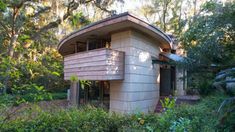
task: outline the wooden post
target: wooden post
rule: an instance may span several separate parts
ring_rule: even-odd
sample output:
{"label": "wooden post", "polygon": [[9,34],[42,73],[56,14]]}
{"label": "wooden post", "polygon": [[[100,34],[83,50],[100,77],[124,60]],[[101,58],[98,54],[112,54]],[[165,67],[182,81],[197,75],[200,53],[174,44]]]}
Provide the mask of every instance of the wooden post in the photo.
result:
{"label": "wooden post", "polygon": [[89,40],[87,40],[86,45],[86,51],[90,50],[89,49]]}
{"label": "wooden post", "polygon": [[78,81],[77,84],[77,102],[76,103],[78,107],[80,103],[80,81]]}
{"label": "wooden post", "polygon": [[102,81],[100,81],[99,89],[100,93],[99,92],[100,99],[100,103],[103,107],[104,98],[103,100],[104,90],[104,82]]}
{"label": "wooden post", "polygon": [[76,50],[74,50],[76,54],[78,51],[78,44],[75,44],[75,45],[74,49]]}
{"label": "wooden post", "polygon": [[71,83],[70,98],[70,104],[73,106],[77,107],[79,104],[79,82],[73,82]]}
{"label": "wooden post", "polygon": [[77,82],[71,82],[70,95],[70,104],[73,106],[77,105],[76,104],[76,92]]}

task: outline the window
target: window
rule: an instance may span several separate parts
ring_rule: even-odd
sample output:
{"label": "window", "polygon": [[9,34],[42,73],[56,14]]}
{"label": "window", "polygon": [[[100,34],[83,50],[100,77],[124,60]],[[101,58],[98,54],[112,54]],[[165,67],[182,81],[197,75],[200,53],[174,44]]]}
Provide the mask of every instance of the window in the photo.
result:
{"label": "window", "polygon": [[105,45],[106,41],[105,40],[91,39],[89,40],[88,40],[87,44],[88,42],[88,50],[92,50],[101,48],[105,48]]}
{"label": "window", "polygon": [[86,45],[85,43],[77,43],[77,52],[81,52],[86,51],[87,46]]}
{"label": "window", "polygon": [[109,108],[110,94],[110,85],[109,81],[91,81],[91,85],[89,86],[85,86],[85,88],[83,89],[80,88],[79,96],[79,100],[80,104],[84,104],[88,103],[98,107],[101,106],[107,108]]}

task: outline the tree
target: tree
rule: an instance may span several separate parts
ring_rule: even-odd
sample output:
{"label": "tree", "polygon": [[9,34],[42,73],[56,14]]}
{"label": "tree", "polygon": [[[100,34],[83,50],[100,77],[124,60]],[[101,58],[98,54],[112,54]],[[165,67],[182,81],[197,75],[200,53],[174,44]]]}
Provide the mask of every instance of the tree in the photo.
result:
{"label": "tree", "polygon": [[200,5],[202,5],[207,0],[199,0],[201,1],[195,0],[150,0],[147,2],[143,3],[143,5],[138,12],[139,14],[143,15],[148,22],[152,23],[157,26],[165,32],[167,32],[173,34],[177,37],[181,36],[190,24],[195,18],[196,15],[197,17],[200,13]]}
{"label": "tree", "polygon": [[[72,23],[73,20],[78,19],[77,24],[81,24],[80,25],[89,23],[86,17],[81,13],[77,16],[79,8],[91,4],[100,9],[108,13],[112,13],[112,10],[108,10],[106,4],[109,0],[70,0],[67,2],[61,0],[57,1],[43,0],[45,1],[37,0],[0,0],[0,38],[1,48],[0,52],[1,56],[5,58],[9,61],[14,61],[14,67],[10,66],[0,69],[0,71],[8,73],[1,81],[4,85],[4,92],[6,92],[8,88],[14,85],[8,81],[12,81],[10,73],[13,69],[15,69],[20,72],[21,67],[27,68],[27,64],[36,62],[38,67],[43,68],[45,66],[44,59],[50,57],[45,54],[49,48],[51,52],[54,46],[55,48],[58,41],[55,32],[62,23]],[[49,64],[45,68],[45,72],[39,71],[39,74],[46,74],[46,71],[51,74],[47,77],[53,76],[54,70]],[[27,69],[28,73],[33,76],[32,69]],[[34,68],[33,72],[38,71]],[[55,63],[50,61],[47,63]],[[56,64],[61,65],[57,61]],[[26,75],[23,73],[19,73],[22,75]],[[28,83],[26,79],[24,83]],[[8,64],[13,65],[12,62]],[[48,53],[53,54],[52,52]]]}
{"label": "tree", "polygon": [[204,3],[201,13],[191,25],[191,27],[186,31],[182,37],[183,45],[187,52],[189,58],[191,58],[192,62],[198,64],[193,66],[203,66],[210,67],[211,65],[215,65],[221,69],[234,66],[235,62],[235,32],[234,34],[235,28],[235,21],[234,23],[235,17],[234,15],[235,11],[235,3],[227,3],[223,5],[219,3],[211,2],[207,2],[205,5]]}
{"label": "tree", "polygon": [[150,4],[143,5],[139,11],[147,20],[148,22],[153,21],[153,23],[159,27],[165,32],[170,32],[176,34],[174,35],[179,35],[179,34],[183,28],[185,23],[183,19],[182,18],[182,9],[184,1],[185,0],[151,0]]}
{"label": "tree", "polygon": [[[45,4],[47,3],[41,3],[37,0],[32,1],[30,0],[1,0],[2,6],[3,4],[2,9],[0,23],[1,27],[3,28],[6,35],[5,39],[4,39],[7,45],[7,55],[11,57],[14,57],[15,49],[17,45],[17,43],[22,36],[21,37],[22,33],[23,35],[27,34],[27,40],[31,40],[34,41],[39,39],[41,34],[45,33],[46,32],[51,29],[56,28],[64,21],[70,17],[73,13],[73,11],[80,7],[82,5],[84,5],[93,2],[97,7],[105,10],[106,8],[101,6],[100,4],[103,3],[99,0],[94,1],[96,0],[77,1],[73,0],[69,2],[66,6],[66,11],[63,16],[59,17],[54,17],[53,18],[51,14],[52,20],[48,19],[48,16],[46,20],[40,24],[36,24],[42,19],[42,14],[46,15],[50,12],[52,7],[47,5]],[[23,41],[25,42],[19,44],[24,45],[26,44],[30,41]],[[30,29],[29,27],[28,29],[29,24],[32,24]],[[26,32],[30,32],[31,33],[26,33]],[[32,12],[34,13],[30,13],[30,11]]]}
{"label": "tree", "polygon": [[[192,77],[195,79],[188,82],[196,82],[197,85],[203,84],[210,86],[205,83],[211,82],[214,78],[216,72],[227,68],[231,68],[235,66],[235,14],[235,2],[228,2],[223,4],[210,1],[204,4],[203,4],[200,12],[191,23],[189,29],[183,34],[181,39],[183,47],[186,50],[188,59],[186,60],[184,64],[188,69],[188,77]],[[197,86],[201,88],[206,89],[205,86]]]}

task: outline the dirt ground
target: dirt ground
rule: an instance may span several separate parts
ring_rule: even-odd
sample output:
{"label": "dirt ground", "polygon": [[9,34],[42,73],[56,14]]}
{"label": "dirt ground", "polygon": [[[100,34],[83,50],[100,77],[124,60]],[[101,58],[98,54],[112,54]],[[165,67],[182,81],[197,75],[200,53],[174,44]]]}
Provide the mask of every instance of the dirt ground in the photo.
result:
{"label": "dirt ground", "polygon": [[[58,100],[46,101],[42,101],[35,103],[23,103],[18,106],[14,106],[8,107],[1,109],[0,116],[4,116],[5,118],[5,120],[12,119],[16,119],[14,118],[19,117],[23,115],[24,115],[24,113],[31,110],[36,109],[39,111],[54,111],[60,109],[68,108],[68,102],[65,98],[64,100]],[[36,114],[32,114],[32,116],[33,116],[38,113],[34,113]]]}

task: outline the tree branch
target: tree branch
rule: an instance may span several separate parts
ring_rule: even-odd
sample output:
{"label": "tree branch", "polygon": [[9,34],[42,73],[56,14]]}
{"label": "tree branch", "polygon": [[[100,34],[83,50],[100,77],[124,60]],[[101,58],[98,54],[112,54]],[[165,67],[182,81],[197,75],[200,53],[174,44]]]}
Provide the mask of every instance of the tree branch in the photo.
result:
{"label": "tree branch", "polygon": [[94,3],[96,6],[97,7],[100,9],[105,11],[109,13],[112,13],[112,11],[108,10],[107,9],[100,6],[99,4],[95,3]]}
{"label": "tree branch", "polygon": [[9,38],[10,36],[9,32],[10,32],[8,29],[8,28],[5,24],[0,21],[0,25],[2,26],[6,33]]}
{"label": "tree branch", "polygon": [[67,11],[62,18],[63,19],[59,18],[58,19],[54,21],[49,23],[38,30],[36,33],[31,36],[31,39],[36,40],[40,37],[41,33],[48,31],[50,29],[52,29],[58,27],[62,22],[63,21],[67,19],[71,14],[72,12],[78,8],[80,4],[87,4],[94,1],[95,0],[89,0],[85,1],[75,2],[75,0],[71,1],[68,5]]}
{"label": "tree branch", "polygon": [[113,10],[109,10],[103,7],[99,4],[96,2],[94,2],[95,6],[100,9],[104,11],[110,13],[108,14],[114,15],[116,12]]}
{"label": "tree branch", "polygon": [[12,8],[14,9],[13,12],[12,28],[12,37],[14,34],[18,34],[18,32],[22,29],[23,25],[22,27],[18,27],[18,30],[16,26],[17,25],[15,25],[20,13],[20,12],[24,7],[26,3],[32,1],[30,0],[20,0],[22,1],[16,4],[13,4]]}
{"label": "tree branch", "polygon": [[106,9],[106,8],[103,7],[98,3],[94,0],[82,0],[78,2],[74,2],[76,1],[74,0],[72,1],[68,4],[68,6],[67,11],[62,18],[63,19],[59,18],[58,19],[54,21],[49,23],[41,28],[34,34],[31,37],[32,40],[37,40],[40,36],[42,33],[54,28],[58,27],[62,22],[68,18],[69,18],[69,17],[73,11],[77,9],[81,4],[87,4],[93,2],[94,2],[95,6],[100,9],[113,15],[115,13],[112,9],[111,11]]}
{"label": "tree branch", "polygon": [[51,8],[52,7],[44,7],[46,8],[41,8],[39,11],[32,15],[30,15],[30,18],[34,18],[37,17],[42,13],[49,11]]}

